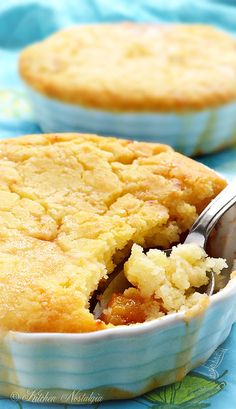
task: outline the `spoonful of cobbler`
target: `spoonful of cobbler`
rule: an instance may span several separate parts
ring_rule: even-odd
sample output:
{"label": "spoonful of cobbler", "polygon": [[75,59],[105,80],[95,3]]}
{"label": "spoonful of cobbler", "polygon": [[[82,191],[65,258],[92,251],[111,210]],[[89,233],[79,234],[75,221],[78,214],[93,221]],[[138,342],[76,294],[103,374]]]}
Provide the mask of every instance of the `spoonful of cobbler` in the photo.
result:
{"label": "spoonful of cobbler", "polygon": [[205,250],[210,233],[219,220],[236,202],[236,184],[232,182],[204,209],[193,225],[183,244],[162,251],[157,249],[145,249],[145,253],[141,246],[133,245],[130,256],[126,262],[116,268],[102,287],[102,291],[96,295],[91,308],[95,318],[102,318],[106,323],[110,322],[115,325],[140,322],[174,312],[190,308],[198,302],[203,302],[216,291],[215,276],[220,274],[227,265],[224,259],[208,257]]}

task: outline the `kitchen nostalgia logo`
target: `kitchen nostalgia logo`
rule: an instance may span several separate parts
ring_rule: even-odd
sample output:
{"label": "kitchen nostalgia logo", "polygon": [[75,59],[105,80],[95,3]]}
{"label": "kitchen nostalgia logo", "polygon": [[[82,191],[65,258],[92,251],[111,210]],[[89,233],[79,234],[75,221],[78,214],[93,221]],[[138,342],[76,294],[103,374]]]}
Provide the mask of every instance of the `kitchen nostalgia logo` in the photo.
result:
{"label": "kitchen nostalgia logo", "polygon": [[88,393],[78,390],[69,391],[67,392],[63,392],[58,396],[58,392],[41,390],[27,390],[23,392],[13,391],[10,396],[11,400],[16,401],[29,401],[35,403],[56,403],[79,404],[97,404],[103,401],[103,397],[97,393],[94,392]]}

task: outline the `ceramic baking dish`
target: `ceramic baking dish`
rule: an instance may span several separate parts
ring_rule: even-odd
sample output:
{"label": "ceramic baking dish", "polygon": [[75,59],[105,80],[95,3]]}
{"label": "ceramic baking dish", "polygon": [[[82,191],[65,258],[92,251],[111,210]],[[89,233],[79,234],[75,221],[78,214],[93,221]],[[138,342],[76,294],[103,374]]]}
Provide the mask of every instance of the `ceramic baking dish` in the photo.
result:
{"label": "ceramic baking dish", "polygon": [[27,91],[34,110],[36,119],[42,130],[47,133],[76,131],[88,133],[97,133],[101,135],[117,136],[132,139],[169,144],[177,150],[189,156],[197,155],[216,151],[231,145],[236,141],[236,102],[232,102],[218,107],[195,112],[173,113],[114,113],[84,108],[77,105],[61,102],[43,95],[33,89],[27,85]]}

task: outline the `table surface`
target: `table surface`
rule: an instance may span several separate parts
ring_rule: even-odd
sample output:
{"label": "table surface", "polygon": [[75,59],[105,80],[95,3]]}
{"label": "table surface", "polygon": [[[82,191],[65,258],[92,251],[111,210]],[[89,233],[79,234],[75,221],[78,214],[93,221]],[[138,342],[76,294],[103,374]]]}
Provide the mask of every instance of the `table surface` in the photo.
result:
{"label": "table surface", "polygon": [[[18,54],[21,48],[30,43],[41,39],[60,28],[78,22],[99,22],[127,20],[146,21],[174,21],[209,22],[227,30],[236,36],[236,4],[235,0],[173,0],[169,1],[163,0],[141,0],[127,4],[127,0],[94,0],[90,1],[76,0],[47,1],[43,0],[21,0],[17,2],[13,0],[1,0],[0,5],[0,138],[16,137],[20,135],[40,132],[32,113],[17,73],[17,64]],[[105,402],[98,405],[72,406],[74,408],[94,408],[98,407],[102,409],[128,408],[183,409],[200,409],[204,408],[223,409],[236,409],[236,325],[235,323],[228,339],[220,346],[206,363],[185,377],[183,381],[172,385],[157,389],[142,397],[133,400],[110,402]],[[202,162],[218,171],[229,179],[236,178],[236,146],[219,153],[198,158]],[[49,409],[56,408],[66,409],[71,405],[56,405],[41,403],[29,403],[10,399],[0,398],[0,408],[7,409]]]}

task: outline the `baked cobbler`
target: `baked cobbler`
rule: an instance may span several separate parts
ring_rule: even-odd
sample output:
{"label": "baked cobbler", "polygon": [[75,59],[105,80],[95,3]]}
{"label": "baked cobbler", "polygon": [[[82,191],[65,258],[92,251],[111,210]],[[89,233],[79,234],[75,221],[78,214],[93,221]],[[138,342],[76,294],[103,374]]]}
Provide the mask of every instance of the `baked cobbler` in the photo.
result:
{"label": "baked cobbler", "polygon": [[[222,268],[224,262],[211,261],[198,249],[186,253],[177,247],[168,261],[158,250],[151,250],[145,255],[140,247],[163,249],[180,242],[200,212],[226,185],[225,180],[208,168],[176,152],[164,145],[137,142],[93,135],[67,134],[35,135],[0,141],[0,325],[2,329],[35,332],[87,332],[107,328],[124,322],[118,317],[117,322],[109,318],[119,303],[124,310],[126,303],[132,317],[126,323],[138,322],[184,308],[189,308],[198,302],[198,296],[194,294],[194,288],[206,282],[205,274],[210,264],[213,269]],[[89,309],[90,299],[100,284],[132,251],[132,255],[125,266],[125,271],[131,287],[123,294],[115,294],[103,316],[96,320]],[[132,307],[132,298],[137,308],[137,315]],[[185,266],[191,266],[189,273],[185,273]],[[180,266],[175,269],[176,260],[180,260]],[[172,286],[170,298],[167,293]]]}
{"label": "baked cobbler", "polygon": [[211,26],[198,24],[164,24],[120,23],[118,24],[96,24],[75,26],[63,30],[36,44],[30,46],[23,50],[20,59],[20,73],[25,82],[40,93],[54,99],[84,107],[117,112],[177,112],[206,109],[236,100],[236,41],[230,35]]}

